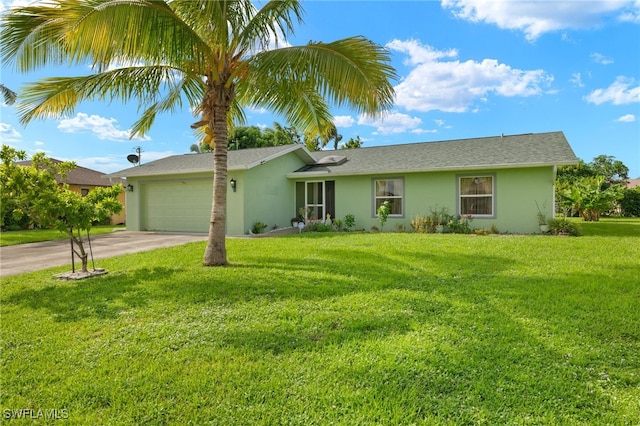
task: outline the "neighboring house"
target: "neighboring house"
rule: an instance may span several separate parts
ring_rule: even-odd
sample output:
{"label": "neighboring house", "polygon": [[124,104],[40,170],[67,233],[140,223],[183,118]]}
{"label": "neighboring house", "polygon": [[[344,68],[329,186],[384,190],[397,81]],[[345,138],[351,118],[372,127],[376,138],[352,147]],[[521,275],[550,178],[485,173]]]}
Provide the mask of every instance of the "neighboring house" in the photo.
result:
{"label": "neighboring house", "polygon": [[626,184],[626,187],[630,189],[633,188],[639,187],[640,185],[640,178],[636,178],[638,179],[629,179]]}
{"label": "neighboring house", "polygon": [[[427,215],[434,209],[445,207],[450,213],[473,216],[472,228],[488,228],[494,225],[502,232],[525,233],[540,232],[537,221],[538,205],[550,219],[554,210],[554,185],[557,165],[577,164],[578,160],[562,132],[553,132],[420,143],[330,151],[310,152],[300,144],[232,151],[228,155],[227,235],[246,234],[256,221],[279,227],[288,226],[300,207],[306,207],[310,216],[340,218],[353,213],[358,228],[368,229],[377,224],[376,208],[387,199],[392,206],[386,230],[401,224],[409,230],[411,220],[418,215]],[[127,230],[208,232],[212,199],[213,153],[176,155],[111,174],[106,177],[126,177],[131,189],[127,194]]]}
{"label": "neighboring house", "polygon": [[[66,179],[62,180],[58,174],[55,179],[61,184],[65,182],[68,186],[69,190],[85,195],[90,191],[96,187],[108,187],[119,183],[124,185],[125,180],[117,178],[105,178],[104,173],[79,166],[67,173]],[[120,224],[125,223],[126,213],[125,195],[124,192],[119,195],[118,199],[124,207],[120,214],[111,214],[111,224]],[[32,161],[21,161],[15,163],[19,165],[30,166]],[[62,161],[52,158],[49,159],[54,163],[61,163]]]}

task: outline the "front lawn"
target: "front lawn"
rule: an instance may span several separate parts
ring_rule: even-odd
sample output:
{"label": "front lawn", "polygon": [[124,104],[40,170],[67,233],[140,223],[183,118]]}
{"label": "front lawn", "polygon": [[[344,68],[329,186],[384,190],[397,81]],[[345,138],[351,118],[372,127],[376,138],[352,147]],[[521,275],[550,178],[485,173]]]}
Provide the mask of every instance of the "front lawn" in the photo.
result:
{"label": "front lawn", "polygon": [[67,424],[166,424],[275,425],[462,424],[627,425],[640,424],[640,235],[565,237],[531,236],[489,236],[381,233],[377,234],[301,234],[284,238],[228,239],[229,268],[200,267],[204,242],[99,261],[110,274],[81,282],[59,282],[50,277],[62,268],[3,278],[1,312],[1,408],[5,417],[56,410]]}
{"label": "front lawn", "polygon": [[[67,234],[54,229],[36,229],[32,230],[2,231],[0,234],[0,246],[8,246],[29,243],[65,239],[69,238]],[[124,229],[124,225],[106,225],[102,226],[93,226],[90,232],[90,236],[109,233],[119,229]],[[86,236],[86,232],[83,232],[83,236]]]}
{"label": "front lawn", "polygon": [[570,219],[580,226],[585,236],[633,236],[640,237],[640,218],[604,217],[596,222],[585,222],[578,218]]}

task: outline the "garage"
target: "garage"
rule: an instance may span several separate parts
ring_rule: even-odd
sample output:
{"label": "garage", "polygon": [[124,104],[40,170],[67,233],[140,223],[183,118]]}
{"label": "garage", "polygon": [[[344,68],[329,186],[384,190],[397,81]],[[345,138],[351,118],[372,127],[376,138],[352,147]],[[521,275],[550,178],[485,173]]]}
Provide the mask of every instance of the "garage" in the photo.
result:
{"label": "garage", "polygon": [[212,200],[212,179],[187,179],[167,181],[146,182],[141,185],[140,203],[141,211],[140,221],[141,230],[148,231],[197,232],[208,232]]}

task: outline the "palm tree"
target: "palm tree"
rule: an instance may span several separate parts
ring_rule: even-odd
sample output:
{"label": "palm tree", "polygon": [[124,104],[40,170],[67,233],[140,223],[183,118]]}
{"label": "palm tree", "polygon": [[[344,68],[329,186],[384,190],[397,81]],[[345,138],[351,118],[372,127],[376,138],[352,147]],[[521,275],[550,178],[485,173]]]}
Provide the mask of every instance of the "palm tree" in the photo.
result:
{"label": "palm tree", "polygon": [[1,92],[5,103],[9,105],[15,103],[17,96],[17,94],[13,91],[5,86],[5,85],[0,83],[0,94]]}
{"label": "palm tree", "polygon": [[302,22],[302,6],[298,0],[273,0],[258,10],[250,0],[225,1],[193,0],[55,0],[46,4],[9,9],[2,18],[1,51],[3,60],[15,64],[18,72],[27,72],[54,64],[92,64],[93,73],[87,76],[48,78],[26,86],[17,107],[21,120],[25,124],[36,118],[51,118],[71,114],[78,103],[86,100],[137,99],[142,114],[133,126],[133,135],[147,133],[157,114],[177,110],[186,101],[200,119],[190,127],[201,130],[213,140],[214,158],[213,198],[208,241],[204,256],[204,265],[223,265],[227,263],[225,236],[227,177],[227,137],[230,126],[244,123],[243,106],[263,107],[285,116],[291,126],[309,134],[324,135],[331,124],[330,106],[347,105],[358,113],[378,114],[392,106],[394,93],[390,80],[396,78],[387,50],[362,37],[351,37],[328,43],[310,42],[304,46],[269,48],[273,41],[279,46],[294,30],[294,25]]}

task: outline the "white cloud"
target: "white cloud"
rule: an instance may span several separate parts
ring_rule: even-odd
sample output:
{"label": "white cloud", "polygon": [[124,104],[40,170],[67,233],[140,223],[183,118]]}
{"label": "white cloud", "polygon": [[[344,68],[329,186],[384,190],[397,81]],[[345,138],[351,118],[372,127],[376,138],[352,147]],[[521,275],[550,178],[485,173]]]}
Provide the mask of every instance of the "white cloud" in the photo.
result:
{"label": "white cloud", "polygon": [[8,9],[18,7],[22,7],[30,5],[34,1],[24,0],[4,0],[0,1],[0,12],[3,12]]}
{"label": "white cloud", "polygon": [[[92,157],[81,157],[60,159],[66,161],[73,161],[78,165],[87,168],[105,173],[111,173],[132,167],[131,163],[128,162],[125,154],[119,156],[115,155]],[[154,151],[143,151],[141,154],[142,165],[143,164],[173,155],[175,155],[175,153],[171,151],[158,152]]]}
{"label": "white cloud", "polygon": [[450,129],[453,127],[450,125],[446,124],[445,120],[439,119],[435,119],[434,122],[438,127],[442,127],[446,129]]}
{"label": "white cloud", "polygon": [[587,2],[581,1],[496,1],[474,0],[441,0],[442,7],[450,9],[456,17],[473,22],[482,22],[493,24],[502,29],[523,31],[528,41],[533,41],[545,33],[568,29],[589,28],[601,25],[605,18],[617,15],[619,20],[638,22],[640,14],[640,2],[627,0],[623,1],[597,0]]}
{"label": "white cloud", "polygon": [[94,134],[101,140],[125,141],[134,140],[150,140],[149,136],[131,138],[131,130],[120,130],[115,127],[117,120],[113,118],[107,118],[96,115],[90,115],[83,113],[77,113],[76,117],[69,119],[64,119],[59,122],[58,129],[65,133],[74,133],[89,132]]}
{"label": "white cloud", "polygon": [[257,108],[247,107],[247,110],[258,114],[265,114],[269,112],[268,110],[262,107],[261,108]]}
{"label": "white cloud", "polygon": [[617,122],[631,123],[636,121],[636,116],[633,114],[628,114],[624,115],[615,120]]}
{"label": "white cloud", "polygon": [[335,116],[333,122],[338,129],[341,128],[347,128],[352,126],[355,124],[355,120],[353,117],[349,116]]}
{"label": "white cloud", "polygon": [[623,11],[619,17],[619,20],[623,22],[640,23],[640,0],[636,0],[633,5],[629,5],[627,9]]}
{"label": "white cloud", "polygon": [[603,103],[609,102],[615,105],[619,105],[640,102],[640,85],[632,87],[635,83],[635,79],[619,76],[607,89],[596,89],[584,98],[587,101],[599,105]]}
{"label": "white cloud", "polygon": [[373,118],[373,117],[366,115],[360,115],[358,119],[358,124],[376,127],[376,134],[394,134],[403,133],[409,131],[414,132],[419,131],[419,127],[422,123],[421,119],[417,117],[412,117],[406,114],[395,112],[389,112],[380,117]]}
{"label": "white cloud", "polygon": [[614,59],[607,57],[597,52],[593,52],[590,56],[592,60],[596,63],[604,65],[608,65],[614,63]]}
{"label": "white cloud", "polygon": [[0,140],[5,144],[10,143],[21,142],[22,138],[21,134],[16,131],[10,124],[4,123],[0,123]]}
{"label": "white cloud", "polygon": [[395,87],[397,105],[413,110],[425,112],[435,110],[450,112],[467,112],[476,100],[486,101],[490,94],[508,97],[537,95],[543,93],[543,86],[548,86],[554,79],[542,70],[522,70],[513,68],[494,59],[485,59],[481,62],[452,60],[439,62],[437,59],[453,57],[454,51],[438,52],[429,46],[425,46],[414,40],[404,41],[395,40],[386,45],[390,49],[409,54],[408,63],[416,65],[401,83]]}
{"label": "white cloud", "polygon": [[415,134],[430,134],[437,133],[438,131],[434,129],[413,129],[415,130],[411,130],[410,133]]}
{"label": "white cloud", "polygon": [[569,80],[572,84],[578,87],[584,87],[584,85],[582,81],[581,73],[574,73]]}

